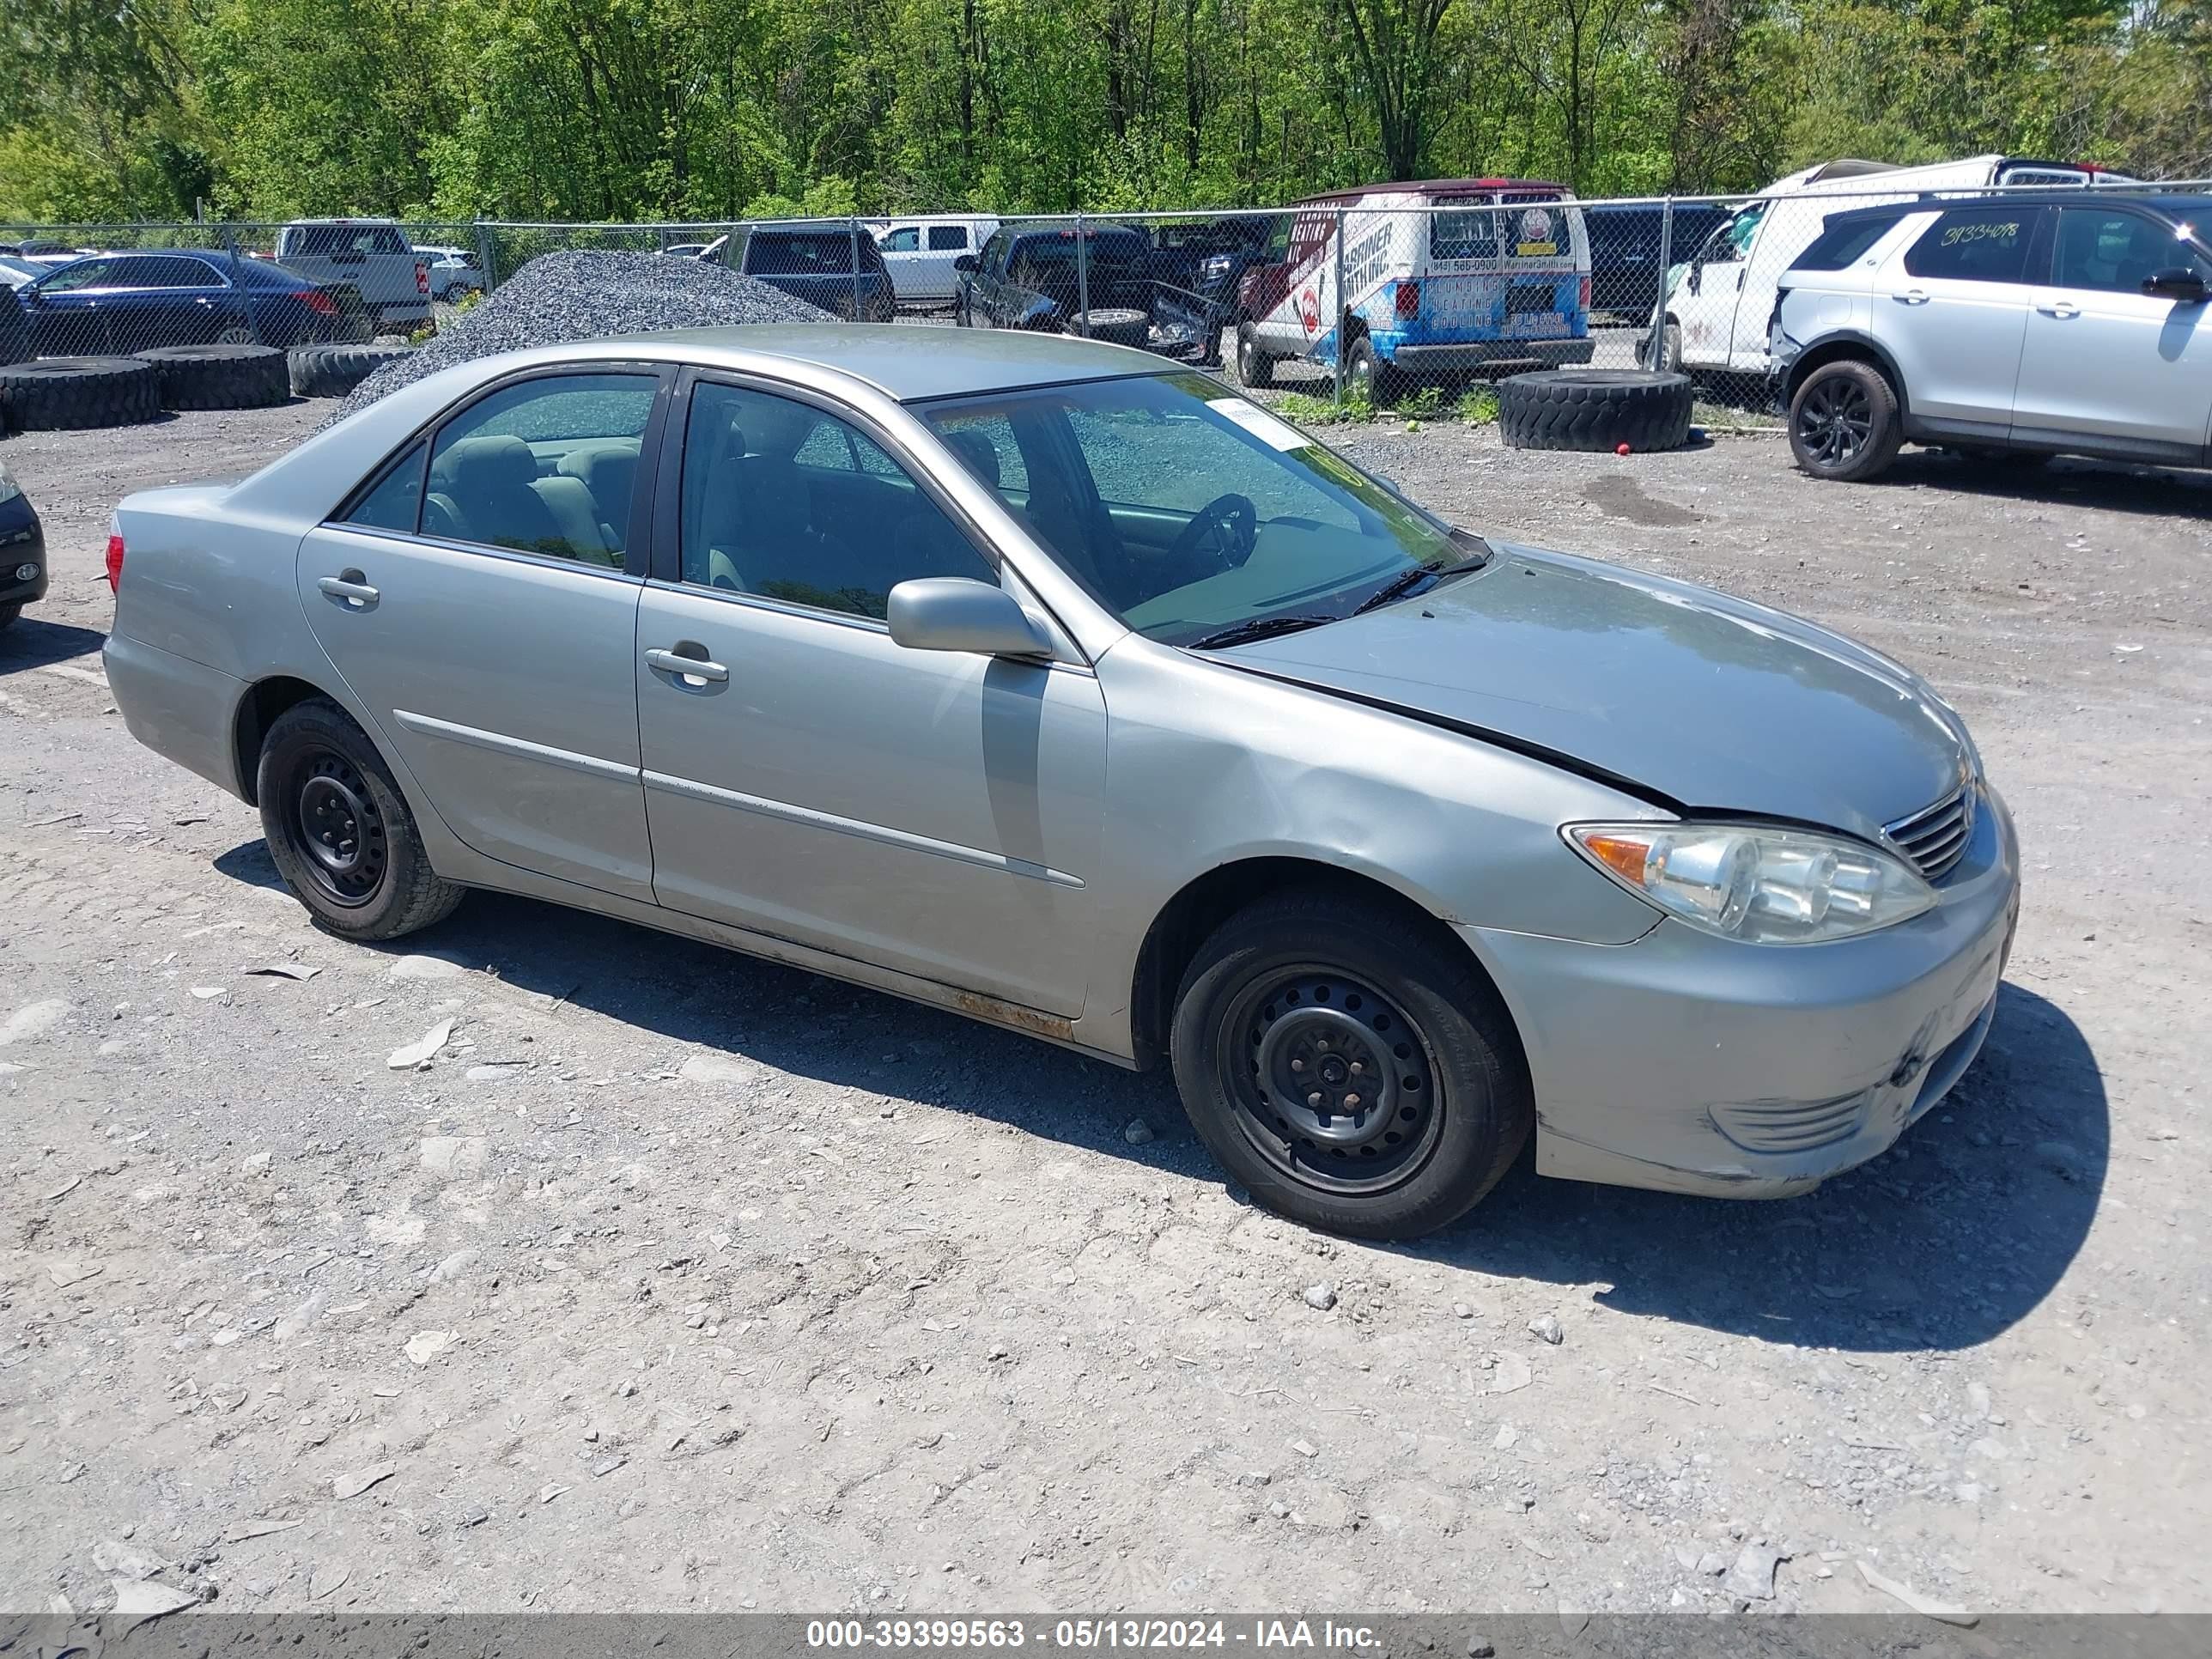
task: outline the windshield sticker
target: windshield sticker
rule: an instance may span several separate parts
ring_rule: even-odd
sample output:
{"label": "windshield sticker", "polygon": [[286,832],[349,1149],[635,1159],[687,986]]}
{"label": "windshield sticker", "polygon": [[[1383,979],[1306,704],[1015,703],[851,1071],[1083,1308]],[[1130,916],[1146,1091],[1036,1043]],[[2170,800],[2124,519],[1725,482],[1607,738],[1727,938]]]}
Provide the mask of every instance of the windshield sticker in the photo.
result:
{"label": "windshield sticker", "polygon": [[1311,440],[1267,411],[1239,397],[1208,400],[1208,407],[1279,451],[1291,452],[1311,446]]}

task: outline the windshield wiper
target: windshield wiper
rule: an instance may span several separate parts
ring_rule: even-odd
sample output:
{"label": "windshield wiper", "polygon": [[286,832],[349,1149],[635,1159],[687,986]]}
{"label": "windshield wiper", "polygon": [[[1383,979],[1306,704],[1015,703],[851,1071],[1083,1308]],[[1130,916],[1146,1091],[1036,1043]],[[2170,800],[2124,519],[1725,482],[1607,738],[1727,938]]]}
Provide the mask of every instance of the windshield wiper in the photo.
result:
{"label": "windshield wiper", "polygon": [[1340,620],[1335,617],[1315,615],[1281,615],[1249,619],[1214,631],[1190,642],[1185,648],[1195,650],[1214,649],[1257,641]]}
{"label": "windshield wiper", "polygon": [[1351,615],[1363,614],[1407,596],[1425,583],[1431,587],[1451,577],[1468,574],[1486,567],[1491,557],[1486,550],[1480,556],[1462,559],[1442,567],[1417,565],[1394,578],[1356,606]]}

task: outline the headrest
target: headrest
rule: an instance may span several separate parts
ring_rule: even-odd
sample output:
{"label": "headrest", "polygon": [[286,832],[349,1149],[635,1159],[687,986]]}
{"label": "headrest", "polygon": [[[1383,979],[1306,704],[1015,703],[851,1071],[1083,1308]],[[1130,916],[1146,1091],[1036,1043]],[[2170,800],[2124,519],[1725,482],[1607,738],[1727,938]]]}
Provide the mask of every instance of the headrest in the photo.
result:
{"label": "headrest", "polygon": [[641,453],[641,443],[635,440],[615,439],[580,447],[567,453],[557,465],[558,473],[580,481],[602,504],[617,507],[631,489]]}
{"label": "headrest", "polygon": [[526,488],[538,477],[537,460],[526,442],[512,435],[486,435],[459,441],[441,459],[441,465],[459,489],[473,495],[496,489]]}
{"label": "headrest", "polygon": [[957,428],[945,435],[947,443],[972,473],[988,488],[997,489],[1000,481],[1000,468],[997,450],[987,434],[976,428]]}

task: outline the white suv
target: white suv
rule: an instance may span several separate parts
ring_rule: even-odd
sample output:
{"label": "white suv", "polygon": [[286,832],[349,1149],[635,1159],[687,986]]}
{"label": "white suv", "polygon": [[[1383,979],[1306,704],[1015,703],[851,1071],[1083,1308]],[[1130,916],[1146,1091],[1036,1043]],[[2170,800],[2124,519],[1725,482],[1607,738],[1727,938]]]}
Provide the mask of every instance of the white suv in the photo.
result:
{"label": "white suv", "polygon": [[2041,457],[2062,453],[2197,468],[2212,463],[2212,195],[2091,195],[2035,193],[1892,204],[1835,214],[1781,281],[1770,325],[1771,358],[1798,465],[1814,477],[1856,481],[1881,472],[1906,441],[1979,454]]}

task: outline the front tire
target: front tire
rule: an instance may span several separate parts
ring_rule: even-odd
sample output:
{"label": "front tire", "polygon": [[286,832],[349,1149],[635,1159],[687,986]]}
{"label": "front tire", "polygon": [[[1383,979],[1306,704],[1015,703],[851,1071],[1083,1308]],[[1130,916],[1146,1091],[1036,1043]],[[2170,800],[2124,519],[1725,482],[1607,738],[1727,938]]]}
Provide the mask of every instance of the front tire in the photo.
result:
{"label": "front tire", "polygon": [[1841,359],[1821,365],[1805,378],[1790,401],[1789,432],[1793,454],[1801,469],[1817,478],[1849,482],[1869,479],[1886,469],[1895,458],[1903,439],[1897,398],[1886,377],[1872,364],[1858,359]]}
{"label": "front tire", "polygon": [[1266,389],[1273,386],[1275,359],[1260,348],[1252,323],[1247,321],[1238,325],[1236,340],[1236,360],[1238,383],[1246,388]]}
{"label": "front tire", "polygon": [[280,874],[319,927],[349,939],[374,940],[398,937],[440,921],[458,905],[465,890],[442,878],[431,868],[415,820],[386,764],[363,732],[337,703],[318,696],[293,705],[273,722],[263,744],[257,775],[257,792],[267,844]]}
{"label": "front tire", "polygon": [[1194,1127],[1230,1174],[1263,1206],[1300,1223],[1346,1235],[1379,1239],[1412,1239],[1451,1223],[1481,1199],[1508,1170],[1534,1125],[1533,1100],[1517,1035],[1492,987],[1456,944],[1368,903],[1324,891],[1304,891],[1262,901],[1233,915],[1197,952],[1177,996],[1170,1045],[1175,1078]]}

